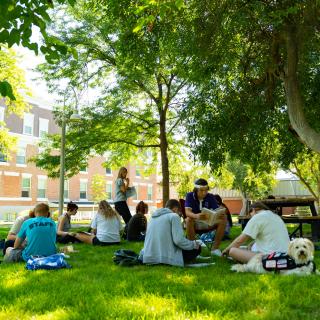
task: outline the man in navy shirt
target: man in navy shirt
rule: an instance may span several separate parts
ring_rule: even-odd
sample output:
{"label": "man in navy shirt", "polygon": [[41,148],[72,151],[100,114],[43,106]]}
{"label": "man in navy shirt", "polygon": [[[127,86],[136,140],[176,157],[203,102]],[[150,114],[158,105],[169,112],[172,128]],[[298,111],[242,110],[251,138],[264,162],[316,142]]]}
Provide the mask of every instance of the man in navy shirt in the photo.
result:
{"label": "man in navy shirt", "polygon": [[[200,178],[195,181],[194,190],[186,194],[185,209],[187,218],[186,219],[186,226],[187,238],[191,240],[195,240],[196,231],[196,227],[201,224],[201,220],[206,220],[207,216],[205,213],[201,213],[202,208],[212,209],[213,210],[219,207],[213,194],[208,193],[209,188],[208,183],[205,179]],[[220,256],[222,255],[219,247],[222,239],[224,235],[224,231],[226,226],[227,220],[226,216],[223,212],[219,217],[218,222],[212,227],[216,230],[214,243],[212,247],[212,254]]]}

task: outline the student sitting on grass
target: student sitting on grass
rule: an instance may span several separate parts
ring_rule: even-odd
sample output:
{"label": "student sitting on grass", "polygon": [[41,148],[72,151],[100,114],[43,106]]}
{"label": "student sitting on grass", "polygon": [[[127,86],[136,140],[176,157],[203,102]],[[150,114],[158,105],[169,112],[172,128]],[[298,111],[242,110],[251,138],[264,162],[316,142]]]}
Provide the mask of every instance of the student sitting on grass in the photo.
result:
{"label": "student sitting on grass", "polygon": [[[55,243],[56,239],[56,225],[52,219],[47,217],[51,214],[49,214],[49,208],[47,204],[41,203],[36,205],[34,210],[35,218],[30,218],[23,223],[14,243],[14,247],[8,247],[4,258],[4,262],[12,262],[27,261],[32,256],[49,256],[56,253],[56,247]],[[22,244],[27,237],[27,242],[25,248],[22,248]]]}
{"label": "student sitting on grass", "polygon": [[69,231],[71,227],[71,216],[75,215],[77,213],[78,207],[75,203],[71,202],[70,201],[67,205],[67,212],[61,215],[59,218],[57,229],[57,242],[64,244],[70,243],[81,242],[79,239],[77,239],[78,234],[73,232],[69,232]]}
{"label": "student sitting on grass", "polygon": [[127,235],[127,240],[130,241],[144,241],[145,237],[145,233],[147,228],[147,220],[145,216],[148,212],[148,205],[142,201],[140,201],[137,206],[136,209],[136,213],[130,220],[128,224]]}
{"label": "student sitting on grass", "polygon": [[[223,251],[223,255],[227,256],[228,255],[235,260],[246,264],[250,259],[258,253],[269,254],[273,252],[287,252],[290,240],[286,226],[282,219],[277,214],[273,212],[264,204],[260,202],[255,202],[250,207],[250,212],[251,218],[248,222],[242,233]],[[238,248],[248,240],[254,240],[254,243],[249,250]]]}
{"label": "student sitting on grass", "polygon": [[92,234],[82,233],[81,232],[77,234],[77,238],[82,242],[89,244],[102,246],[107,245],[120,244],[120,232],[122,228],[121,219],[120,215],[113,209],[107,201],[103,200],[99,203],[98,212],[93,219],[91,225],[91,230]]}
{"label": "student sitting on grass", "polygon": [[15,221],[12,226],[8,233],[4,246],[3,250],[3,254],[5,254],[7,248],[9,247],[13,247],[16,239],[16,236],[20,230],[23,223],[24,222],[29,219],[35,217],[33,208],[32,210],[29,211],[28,215],[19,216]]}
{"label": "student sitting on grass", "polygon": [[166,204],[167,207],[156,210],[152,215],[147,229],[143,253],[143,263],[148,264],[167,264],[177,266],[184,266],[184,263],[190,262],[196,258],[201,252],[201,248],[195,240],[189,240],[185,238],[181,223],[180,216],[181,209],[179,201],[171,198]]}
{"label": "student sitting on grass", "polygon": [[[186,231],[188,239],[193,240],[196,238],[196,229],[202,229],[203,224],[201,220],[206,220],[207,214],[202,212],[202,208],[212,209],[213,210],[218,208],[219,206],[213,194],[209,193],[209,188],[207,180],[200,178],[195,181],[194,188],[192,192],[187,193],[185,202],[186,222]],[[222,254],[219,248],[223,237],[227,222],[227,219],[225,213],[219,213],[219,217],[216,223],[212,227],[215,231],[215,236],[214,241],[212,245],[211,255],[221,256]]]}

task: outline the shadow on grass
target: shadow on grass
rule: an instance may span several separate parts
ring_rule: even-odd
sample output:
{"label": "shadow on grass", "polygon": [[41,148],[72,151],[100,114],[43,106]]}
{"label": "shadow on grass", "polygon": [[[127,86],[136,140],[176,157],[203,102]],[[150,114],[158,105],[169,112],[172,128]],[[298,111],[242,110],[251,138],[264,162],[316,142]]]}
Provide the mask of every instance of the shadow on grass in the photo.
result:
{"label": "shadow on grass", "polygon": [[216,264],[212,267],[197,269],[180,268],[165,266],[137,266],[130,268],[120,267],[113,264],[112,259],[113,252],[119,248],[128,248],[138,252],[143,244],[125,243],[119,246],[107,247],[93,247],[80,244],[75,246],[80,252],[72,255],[69,262],[74,268],[55,271],[26,271],[24,264],[1,265],[0,282],[0,294],[1,298],[0,319],[131,319],[155,318],[186,319],[316,319],[320,317],[317,304],[320,281],[317,276],[304,277],[269,275],[235,274],[230,272],[230,262],[219,258],[215,259]]}

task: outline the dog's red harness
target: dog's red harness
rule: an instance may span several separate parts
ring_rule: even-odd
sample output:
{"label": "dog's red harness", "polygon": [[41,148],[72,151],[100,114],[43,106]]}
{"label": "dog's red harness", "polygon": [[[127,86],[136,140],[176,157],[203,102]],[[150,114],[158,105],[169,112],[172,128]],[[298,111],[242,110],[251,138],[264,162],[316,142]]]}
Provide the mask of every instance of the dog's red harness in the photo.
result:
{"label": "dog's red harness", "polygon": [[302,264],[296,264],[293,258],[291,257],[286,253],[281,253],[273,252],[273,253],[262,256],[262,264],[264,269],[268,271],[275,271],[275,272],[283,270],[289,270],[297,268],[304,266],[308,266],[311,262],[313,265],[313,272],[315,272],[316,268],[316,267],[313,261],[309,261],[308,263]]}

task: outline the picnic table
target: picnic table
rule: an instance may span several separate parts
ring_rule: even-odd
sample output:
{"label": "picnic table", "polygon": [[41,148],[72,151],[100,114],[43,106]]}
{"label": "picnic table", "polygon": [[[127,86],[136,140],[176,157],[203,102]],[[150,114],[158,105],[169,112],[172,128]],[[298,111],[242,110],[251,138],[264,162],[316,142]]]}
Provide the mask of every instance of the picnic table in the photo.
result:
{"label": "picnic table", "polygon": [[[283,199],[264,199],[259,201],[269,206],[268,207],[272,210],[277,212],[281,217],[286,224],[295,224],[299,225],[290,233],[290,238],[298,235],[303,238],[303,224],[311,224],[311,237],[314,242],[320,241],[320,216],[318,216],[315,206],[315,198],[287,198]],[[288,215],[282,215],[282,207],[309,207],[312,215],[310,216]],[[250,216],[239,216],[239,222],[242,226],[242,231],[250,218]]]}

